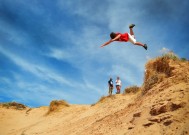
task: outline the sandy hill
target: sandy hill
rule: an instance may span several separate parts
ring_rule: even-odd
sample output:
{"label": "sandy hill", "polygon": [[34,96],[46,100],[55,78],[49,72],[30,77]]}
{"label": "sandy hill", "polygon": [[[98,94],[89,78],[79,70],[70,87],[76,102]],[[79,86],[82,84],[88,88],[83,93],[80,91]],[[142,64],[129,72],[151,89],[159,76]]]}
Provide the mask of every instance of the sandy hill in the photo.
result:
{"label": "sandy hill", "polygon": [[103,97],[96,103],[92,105],[71,105],[62,100],[60,101],[52,101],[49,107],[29,108],[17,103],[2,103],[0,107],[0,135],[153,135],[185,135],[189,134],[189,62],[184,60],[183,61],[174,57],[163,56],[151,60],[147,63],[143,85],[139,87],[134,86],[126,88],[124,94]]}

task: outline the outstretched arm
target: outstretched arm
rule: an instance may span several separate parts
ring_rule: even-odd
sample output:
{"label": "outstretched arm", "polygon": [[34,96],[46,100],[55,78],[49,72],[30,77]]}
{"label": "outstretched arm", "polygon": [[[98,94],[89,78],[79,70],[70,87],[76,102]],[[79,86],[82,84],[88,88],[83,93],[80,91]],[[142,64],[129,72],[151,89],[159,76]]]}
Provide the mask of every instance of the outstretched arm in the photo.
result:
{"label": "outstretched arm", "polygon": [[110,43],[119,39],[121,35],[117,35],[114,39],[111,39],[107,42],[101,45],[101,47],[103,47],[110,44]]}
{"label": "outstretched arm", "polygon": [[107,42],[101,45],[101,47],[103,47],[111,43],[112,41],[113,43],[112,39]]}

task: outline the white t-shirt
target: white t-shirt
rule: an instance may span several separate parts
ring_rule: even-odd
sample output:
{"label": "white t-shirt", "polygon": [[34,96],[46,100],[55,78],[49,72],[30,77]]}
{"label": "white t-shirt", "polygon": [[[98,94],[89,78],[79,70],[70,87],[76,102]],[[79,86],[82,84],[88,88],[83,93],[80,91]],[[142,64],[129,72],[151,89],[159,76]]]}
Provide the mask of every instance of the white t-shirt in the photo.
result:
{"label": "white t-shirt", "polygon": [[116,80],[116,85],[120,85],[121,87],[121,80]]}

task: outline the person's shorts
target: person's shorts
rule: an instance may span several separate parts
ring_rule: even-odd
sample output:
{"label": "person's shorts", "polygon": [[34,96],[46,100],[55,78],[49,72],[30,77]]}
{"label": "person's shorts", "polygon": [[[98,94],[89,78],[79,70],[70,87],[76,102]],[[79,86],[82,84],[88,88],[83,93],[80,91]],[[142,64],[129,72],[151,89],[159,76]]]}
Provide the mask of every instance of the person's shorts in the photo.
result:
{"label": "person's shorts", "polygon": [[136,40],[134,36],[135,35],[130,35],[128,32],[129,40],[127,40],[133,44],[137,43],[136,42]]}
{"label": "person's shorts", "polygon": [[122,87],[120,85],[116,85],[116,88],[119,89]]}

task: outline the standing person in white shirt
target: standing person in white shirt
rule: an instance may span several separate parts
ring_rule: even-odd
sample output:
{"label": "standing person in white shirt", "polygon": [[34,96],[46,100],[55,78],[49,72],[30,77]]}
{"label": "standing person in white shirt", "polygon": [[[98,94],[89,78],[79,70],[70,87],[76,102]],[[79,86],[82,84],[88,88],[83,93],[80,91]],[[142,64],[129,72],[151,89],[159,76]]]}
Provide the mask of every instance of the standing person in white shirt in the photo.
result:
{"label": "standing person in white shirt", "polygon": [[119,77],[117,77],[116,81],[116,85],[117,93],[115,94],[120,94],[121,86],[121,81]]}

